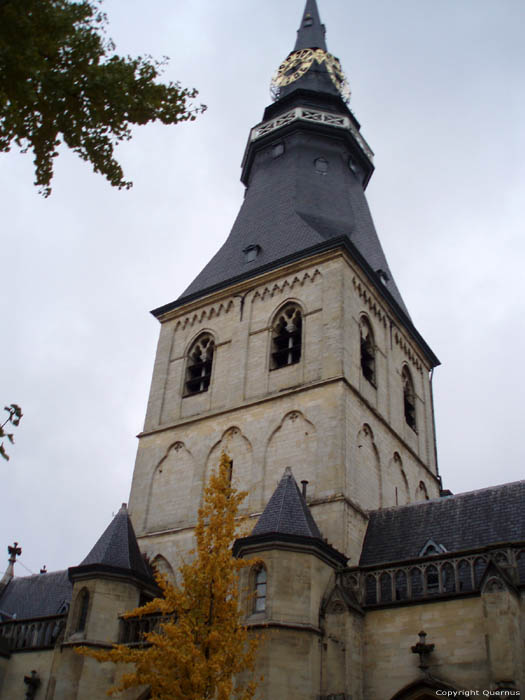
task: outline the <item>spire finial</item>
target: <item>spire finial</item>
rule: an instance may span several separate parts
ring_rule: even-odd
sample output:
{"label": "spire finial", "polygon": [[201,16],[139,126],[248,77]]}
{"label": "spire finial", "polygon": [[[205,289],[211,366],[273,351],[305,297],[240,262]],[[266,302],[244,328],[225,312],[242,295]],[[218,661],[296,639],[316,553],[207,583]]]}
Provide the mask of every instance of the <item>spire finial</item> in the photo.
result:
{"label": "spire finial", "polygon": [[302,18],[300,27],[297,33],[297,38],[294,51],[307,48],[318,48],[327,51],[325,39],[325,27],[321,22],[316,0],[307,0]]}
{"label": "spire finial", "polygon": [[14,546],[8,546],[8,551],[9,557],[8,562],[8,566],[0,582],[0,594],[8,584],[14,577],[14,565],[16,561],[17,556],[21,555],[22,551],[21,547],[18,546],[18,542],[14,542]]}

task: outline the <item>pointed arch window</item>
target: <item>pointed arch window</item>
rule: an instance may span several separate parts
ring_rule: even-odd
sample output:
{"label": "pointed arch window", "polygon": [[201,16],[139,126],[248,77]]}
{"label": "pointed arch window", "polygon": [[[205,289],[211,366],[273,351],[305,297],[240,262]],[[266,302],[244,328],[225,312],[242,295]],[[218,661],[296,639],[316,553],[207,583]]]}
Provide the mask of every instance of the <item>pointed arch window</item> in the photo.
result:
{"label": "pointed arch window", "polygon": [[417,431],[416,416],[415,394],[413,380],[410,371],[406,365],[404,365],[402,372],[403,398],[404,404],[404,414],[406,423],[415,431]]}
{"label": "pointed arch window", "polygon": [[262,566],[255,571],[254,584],[254,612],[262,612],[266,610],[267,577],[266,567]]}
{"label": "pointed arch window", "polygon": [[215,347],[214,338],[208,333],[204,333],[197,338],[190,347],[187,358],[185,384],[185,396],[202,393],[207,391],[210,383]]}
{"label": "pointed arch window", "polygon": [[279,312],[274,320],[272,334],[272,344],[270,369],[277,369],[295,364],[300,361],[302,352],[302,315],[301,310],[297,304],[290,303],[284,306]]}
{"label": "pointed arch window", "polygon": [[77,599],[77,616],[76,627],[75,632],[84,632],[86,626],[89,604],[89,594],[88,590],[84,588],[79,592]]}
{"label": "pointed arch window", "polygon": [[366,316],[362,316],[360,322],[360,360],[362,373],[365,379],[375,387],[376,385],[376,377],[375,346],[373,332],[369,321]]}

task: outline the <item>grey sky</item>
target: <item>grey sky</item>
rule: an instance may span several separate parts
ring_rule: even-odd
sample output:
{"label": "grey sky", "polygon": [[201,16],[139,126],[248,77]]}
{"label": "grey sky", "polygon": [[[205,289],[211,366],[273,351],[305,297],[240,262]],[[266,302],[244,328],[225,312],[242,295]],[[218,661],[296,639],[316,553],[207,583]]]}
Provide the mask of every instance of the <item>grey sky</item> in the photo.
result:
{"label": "grey sky", "polygon": [[[132,141],[119,147],[119,157],[135,187],[129,192],[117,192],[75,156],[63,151],[57,161],[52,197],[44,201],[33,186],[32,158],[14,152],[0,155],[0,176],[3,195],[1,401],[21,403],[24,413],[8,463],[1,463],[0,572],[6,567],[6,546],[16,539],[23,546],[22,564],[36,573],[44,562],[50,570],[79,564],[128,495],[136,448],[135,435],[142,427],[158,331],[149,310],[177,298],[228,235],[243,197],[239,166],[249,129],[258,122],[270,100],[268,87],[272,74],[294,45],[304,0],[229,1],[105,0],[110,32],[119,52],[172,57],[164,77],[197,87],[209,111],[194,123],[175,127],[153,126],[137,128]],[[439,463],[445,486],[456,492],[523,478],[524,313],[525,71],[525,3],[521,0],[318,0],[330,51],[341,59],[353,92],[350,104],[375,155],[376,171],[366,192],[379,235],[414,323],[443,363],[434,376]]]}

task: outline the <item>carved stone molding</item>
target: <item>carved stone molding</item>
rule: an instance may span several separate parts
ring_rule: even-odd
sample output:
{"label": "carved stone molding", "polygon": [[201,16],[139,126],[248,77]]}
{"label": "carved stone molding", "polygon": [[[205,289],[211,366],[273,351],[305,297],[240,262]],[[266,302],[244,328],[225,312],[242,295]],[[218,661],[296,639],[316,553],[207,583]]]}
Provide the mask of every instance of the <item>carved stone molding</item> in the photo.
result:
{"label": "carved stone molding", "polygon": [[419,359],[406,340],[402,334],[396,329],[393,334],[393,338],[395,343],[403,352],[405,356],[417,370],[421,373],[423,369],[423,367]]}
{"label": "carved stone molding", "polygon": [[352,281],[353,285],[359,296],[364,302],[370,311],[382,324],[385,329],[387,326],[387,316],[382,310],[380,305],[375,298],[361,282],[359,279],[354,276]]}
{"label": "carved stone molding", "polygon": [[175,327],[175,331],[187,328],[188,326],[192,327],[196,324],[201,323],[206,320],[210,320],[221,315],[229,312],[233,308],[234,304],[233,300],[231,298],[230,300],[202,309],[179,320]]}
{"label": "carved stone molding", "polygon": [[276,282],[272,285],[262,287],[256,290],[252,298],[252,304],[258,299],[262,301],[267,297],[273,297],[277,294],[282,294],[288,290],[290,291],[294,289],[294,287],[300,286],[302,287],[307,281],[314,282],[319,277],[323,277],[320,271],[317,267],[314,271],[305,271],[302,275],[297,275],[288,278],[283,281]]}

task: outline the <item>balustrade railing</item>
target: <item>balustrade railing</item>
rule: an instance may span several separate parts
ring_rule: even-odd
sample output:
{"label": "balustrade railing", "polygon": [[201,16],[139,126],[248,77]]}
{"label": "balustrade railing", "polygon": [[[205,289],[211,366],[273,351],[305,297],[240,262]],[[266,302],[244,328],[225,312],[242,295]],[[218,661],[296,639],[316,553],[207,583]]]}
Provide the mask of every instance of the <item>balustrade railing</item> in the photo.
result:
{"label": "balustrade railing", "polygon": [[120,628],[119,643],[130,645],[142,645],[147,644],[146,635],[151,632],[159,631],[163,623],[169,621],[170,617],[164,616],[160,614],[154,614],[150,615],[145,615],[141,617],[133,617],[127,618],[121,617],[120,622]]}
{"label": "balustrade railing", "polygon": [[299,120],[310,122],[322,123],[344,129],[350,131],[368,158],[372,161],[374,154],[370,147],[350,118],[343,115],[335,114],[319,110],[297,107],[271,120],[261,123],[252,129],[250,139],[254,141],[294,121]]}
{"label": "balustrade railing", "polygon": [[348,570],[343,574],[343,582],[353,593],[361,605],[368,606],[395,604],[405,601],[417,601],[418,599],[456,595],[462,595],[479,591],[483,575],[489,562],[493,561],[506,571],[515,584],[525,584],[525,548],[521,545],[517,547],[511,547],[462,555],[442,554],[429,556],[424,559],[395,563],[385,566],[375,566],[355,567]]}
{"label": "balustrade railing", "polygon": [[57,642],[61,640],[64,632],[66,622],[67,614],[62,614],[53,616],[24,620],[17,620],[15,619],[0,623],[0,636],[7,642],[9,649],[13,652],[31,650],[40,650],[53,648]]}

